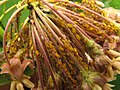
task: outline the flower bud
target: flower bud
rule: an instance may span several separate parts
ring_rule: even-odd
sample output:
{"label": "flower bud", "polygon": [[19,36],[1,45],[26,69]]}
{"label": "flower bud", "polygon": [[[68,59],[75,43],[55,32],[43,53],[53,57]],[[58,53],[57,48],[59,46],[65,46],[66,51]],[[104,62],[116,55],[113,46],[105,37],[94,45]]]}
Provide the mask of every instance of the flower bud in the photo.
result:
{"label": "flower bud", "polygon": [[94,82],[95,83],[101,86],[105,86],[104,85],[107,81],[105,76],[101,75],[98,76],[93,78]]}
{"label": "flower bud", "polygon": [[111,56],[116,57],[120,56],[120,53],[114,50],[108,50],[107,53]]}
{"label": "flower bud", "polygon": [[34,85],[30,80],[25,78],[26,79],[22,79],[22,83],[28,88],[33,88],[34,86]]}
{"label": "flower bud", "polygon": [[108,66],[107,73],[109,78],[113,80],[114,76],[114,72],[111,66]]}
{"label": "flower bud", "polygon": [[115,86],[107,83],[106,83],[103,88],[103,90],[113,90],[110,88]]}
{"label": "flower bud", "polygon": [[95,2],[98,6],[103,7],[105,7],[104,3],[100,1],[96,0]]}
{"label": "flower bud", "polygon": [[93,88],[93,90],[102,90],[102,89],[99,85],[95,84]]}
{"label": "flower bud", "polygon": [[[60,87],[61,89],[62,85],[62,81],[61,78],[59,74],[55,73],[54,75],[56,82],[59,88]],[[54,87],[54,83],[52,77],[50,76],[47,83],[47,88],[49,89],[53,89]]]}
{"label": "flower bud", "polygon": [[116,60],[120,61],[120,56],[114,59],[112,60]]}
{"label": "flower bud", "polygon": [[83,83],[82,86],[82,90],[92,90],[92,89],[88,83]]}
{"label": "flower bud", "polygon": [[17,81],[12,81],[11,83],[10,90],[16,90],[16,87]]}
{"label": "flower bud", "polygon": [[120,62],[118,61],[113,61],[113,63],[112,64],[114,68],[120,71]]}
{"label": "flower bud", "polygon": [[24,90],[23,85],[21,82],[17,82],[16,86],[17,90]]}

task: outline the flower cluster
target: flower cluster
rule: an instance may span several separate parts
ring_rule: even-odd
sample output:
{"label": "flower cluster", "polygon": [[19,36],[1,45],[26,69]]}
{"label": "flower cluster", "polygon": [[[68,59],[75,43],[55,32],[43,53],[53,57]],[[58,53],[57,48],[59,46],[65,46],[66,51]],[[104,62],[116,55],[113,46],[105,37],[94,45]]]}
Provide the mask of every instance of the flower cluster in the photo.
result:
{"label": "flower cluster", "polygon": [[[6,26],[4,36],[4,40],[3,45],[6,62],[1,66],[2,72],[0,73],[10,73],[12,80],[11,86],[12,90],[24,90],[23,86],[30,88],[38,89],[43,90],[73,90],[71,89],[78,90],[111,90],[111,86],[107,82],[115,80],[115,75],[120,73],[120,29],[119,25],[116,21],[109,18],[108,12],[103,8],[104,4],[96,0],[84,0],[80,3],[78,3],[66,0],[22,0],[16,7],[16,11],[12,14]],[[28,65],[35,70],[35,74],[37,73],[35,82],[35,86],[24,74],[24,70]],[[29,10],[29,14],[21,26],[19,21],[21,14],[24,9]]]}

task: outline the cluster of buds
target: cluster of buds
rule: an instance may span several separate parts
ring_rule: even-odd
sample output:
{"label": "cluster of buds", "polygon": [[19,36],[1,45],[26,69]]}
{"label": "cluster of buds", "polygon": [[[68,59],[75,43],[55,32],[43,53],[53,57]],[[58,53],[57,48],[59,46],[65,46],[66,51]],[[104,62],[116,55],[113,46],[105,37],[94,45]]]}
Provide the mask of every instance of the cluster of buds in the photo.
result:
{"label": "cluster of buds", "polygon": [[[11,86],[12,90],[24,90],[23,86],[33,89],[48,90],[73,90],[71,89],[78,90],[111,90],[111,86],[107,82],[115,80],[115,75],[120,73],[120,28],[117,22],[108,17],[108,12],[104,9],[100,7],[104,7],[103,3],[96,0],[84,0],[80,3],[78,3],[66,0],[22,0],[19,4],[14,7],[16,9],[9,19],[5,29],[3,46],[4,50],[4,54],[6,61],[1,67],[2,73],[6,73],[6,68],[7,66],[7,71],[11,76],[12,80]],[[35,69],[35,79],[36,77],[35,84],[35,88],[33,83],[28,79],[30,78],[25,78],[24,73],[26,67],[31,64],[33,62],[31,69]],[[21,26],[20,22],[20,17],[22,13],[25,9],[29,10],[29,14]]]}

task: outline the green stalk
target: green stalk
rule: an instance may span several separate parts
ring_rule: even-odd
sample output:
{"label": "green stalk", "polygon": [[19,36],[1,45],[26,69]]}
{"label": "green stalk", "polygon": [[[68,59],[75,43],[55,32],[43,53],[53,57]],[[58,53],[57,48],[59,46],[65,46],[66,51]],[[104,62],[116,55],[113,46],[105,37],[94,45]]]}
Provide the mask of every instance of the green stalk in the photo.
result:
{"label": "green stalk", "polygon": [[0,22],[6,14],[10,11],[16,7],[16,4],[12,6],[3,13],[0,17]]}
{"label": "green stalk", "polygon": [[3,37],[4,31],[0,25],[0,43],[3,39]]}

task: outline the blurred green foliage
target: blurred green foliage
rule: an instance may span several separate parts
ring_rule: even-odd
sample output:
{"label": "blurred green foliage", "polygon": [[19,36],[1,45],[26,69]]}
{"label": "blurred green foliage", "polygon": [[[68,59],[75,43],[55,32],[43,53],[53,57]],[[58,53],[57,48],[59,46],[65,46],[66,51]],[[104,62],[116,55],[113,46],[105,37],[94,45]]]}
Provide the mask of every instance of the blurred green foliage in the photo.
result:
{"label": "blurred green foliage", "polygon": [[102,0],[102,1],[105,5],[107,7],[112,7],[116,9],[120,9],[120,0]]}

